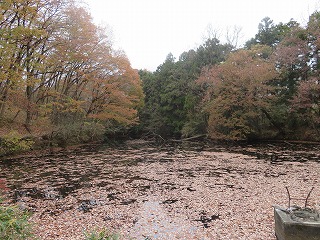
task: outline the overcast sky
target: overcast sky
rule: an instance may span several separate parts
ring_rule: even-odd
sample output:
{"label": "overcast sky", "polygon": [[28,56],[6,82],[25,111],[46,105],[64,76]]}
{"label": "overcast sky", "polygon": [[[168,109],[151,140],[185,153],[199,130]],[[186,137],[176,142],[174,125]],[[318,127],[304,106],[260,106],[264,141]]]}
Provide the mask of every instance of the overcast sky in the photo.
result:
{"label": "overcast sky", "polygon": [[88,8],[92,15],[95,23],[99,25],[108,25],[113,31],[114,46],[125,51],[133,67],[139,69],[147,69],[153,71],[162,63],[170,51],[177,59],[182,52],[195,48],[203,42],[203,38],[206,34],[208,27],[210,24],[214,30],[220,30],[221,41],[225,35],[226,28],[235,26],[242,27],[242,42],[244,42],[252,37],[257,33],[258,25],[263,18],[267,16],[271,18],[275,24],[281,22],[286,23],[292,18],[300,23],[305,24],[308,20],[308,16],[318,9],[319,11],[320,0],[203,0],[82,0],[88,4]]}

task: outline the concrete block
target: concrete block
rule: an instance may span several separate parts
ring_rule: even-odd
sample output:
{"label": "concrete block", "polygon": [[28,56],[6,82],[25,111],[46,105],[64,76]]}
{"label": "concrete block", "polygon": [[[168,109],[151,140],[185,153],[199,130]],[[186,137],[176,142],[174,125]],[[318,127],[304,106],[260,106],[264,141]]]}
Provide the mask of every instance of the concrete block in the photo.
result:
{"label": "concrete block", "polygon": [[306,216],[300,217],[301,212],[294,214],[290,213],[284,209],[278,207],[274,207],[275,229],[275,233],[278,240],[320,240],[320,222],[318,216],[315,217],[314,214],[310,214],[310,216],[304,217]]}

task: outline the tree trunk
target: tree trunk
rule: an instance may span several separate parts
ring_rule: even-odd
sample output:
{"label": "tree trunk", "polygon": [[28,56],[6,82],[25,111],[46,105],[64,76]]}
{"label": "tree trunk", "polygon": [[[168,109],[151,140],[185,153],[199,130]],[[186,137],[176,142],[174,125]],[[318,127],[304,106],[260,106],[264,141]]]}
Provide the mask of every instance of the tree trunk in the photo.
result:
{"label": "tree trunk", "polygon": [[286,136],[285,135],[285,131],[282,126],[275,121],[274,120],[271,116],[265,109],[261,109],[261,111],[265,114],[267,118],[271,123],[278,131],[278,135]]}

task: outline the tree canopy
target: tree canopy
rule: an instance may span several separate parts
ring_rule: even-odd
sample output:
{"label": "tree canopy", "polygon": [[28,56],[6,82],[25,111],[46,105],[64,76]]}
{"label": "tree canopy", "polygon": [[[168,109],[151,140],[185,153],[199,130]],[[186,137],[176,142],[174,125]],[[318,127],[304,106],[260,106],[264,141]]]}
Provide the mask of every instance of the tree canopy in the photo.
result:
{"label": "tree canopy", "polygon": [[0,2],[0,128],[2,136],[16,130],[23,135],[42,136],[46,135],[58,139],[62,143],[71,140],[82,142],[92,140],[106,132],[112,133],[139,125],[140,131],[144,133],[177,138],[205,134],[213,138],[226,139],[249,139],[286,138],[319,140],[320,119],[319,100],[319,83],[320,13],[315,11],[310,17],[308,24],[304,27],[292,19],[287,23],[275,23],[267,16],[258,25],[257,34],[241,48],[232,45],[233,36],[227,35],[228,43],[222,43],[216,36],[207,38],[199,47],[182,53],[177,60],[171,53],[154,72],[133,69],[124,52],[114,49],[107,30],[94,24],[89,12],[76,1],[68,0],[5,0]]}
{"label": "tree canopy", "polygon": [[232,47],[227,44],[221,44],[218,39],[207,39],[204,44],[200,45],[197,49],[182,53],[177,62],[171,54],[168,55],[164,63],[160,65],[154,73],[149,73],[141,72],[140,76],[142,80],[145,94],[145,106],[142,111],[141,120],[145,125],[145,128],[152,132],[165,137],[171,136],[175,137],[188,136],[200,133],[204,133],[206,128],[206,115],[201,109],[201,97],[203,93],[203,89],[196,85],[195,80],[199,77],[201,70],[204,66],[211,66],[225,60],[227,54],[231,51]]}
{"label": "tree canopy", "polygon": [[[0,79],[0,119],[3,126],[8,126],[7,122],[23,126],[30,134],[39,131],[60,132],[65,130],[71,132],[82,132],[90,125],[94,128],[113,128],[119,125],[129,126],[137,122],[137,109],[142,105],[143,94],[139,76],[137,70],[132,69],[129,61],[123,52],[114,49],[108,36],[106,30],[94,24],[90,15],[85,9],[73,1],[61,0],[31,0],[27,1],[13,0],[6,0],[1,2],[0,7],[1,16],[0,23],[0,64],[1,68]],[[78,123],[78,127],[74,128]]]}
{"label": "tree canopy", "polygon": [[223,44],[216,38],[208,39],[196,49],[181,54],[177,62],[170,54],[163,64],[159,66],[156,72],[140,72],[146,98],[141,118],[145,128],[163,136],[190,136],[205,132],[212,138],[241,140],[246,139],[260,139],[283,138],[319,140],[319,78],[318,74],[319,64],[318,58],[319,50],[319,12],[311,14],[307,27],[303,27],[293,19],[286,23],[275,24],[268,16],[259,23],[257,34],[241,48],[236,49],[231,45]]}

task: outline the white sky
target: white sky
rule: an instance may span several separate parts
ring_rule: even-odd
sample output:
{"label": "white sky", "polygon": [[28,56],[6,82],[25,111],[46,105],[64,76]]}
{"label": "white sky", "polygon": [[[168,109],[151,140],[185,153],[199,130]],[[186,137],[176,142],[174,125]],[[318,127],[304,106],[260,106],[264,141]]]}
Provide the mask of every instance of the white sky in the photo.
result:
{"label": "white sky", "polygon": [[309,15],[319,8],[320,4],[320,0],[82,0],[88,4],[88,8],[92,15],[96,24],[101,25],[107,25],[112,28],[115,47],[124,50],[128,57],[133,68],[142,69],[147,69],[153,71],[162,63],[170,52],[177,58],[185,51],[196,48],[203,43],[203,38],[206,34],[209,24],[215,29],[220,29],[222,41],[227,27],[239,26],[242,27],[242,43],[255,36],[258,30],[258,25],[263,18],[267,16],[271,18],[275,24],[281,22],[286,23],[292,18],[300,23],[305,24],[308,20]]}

